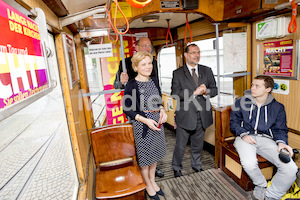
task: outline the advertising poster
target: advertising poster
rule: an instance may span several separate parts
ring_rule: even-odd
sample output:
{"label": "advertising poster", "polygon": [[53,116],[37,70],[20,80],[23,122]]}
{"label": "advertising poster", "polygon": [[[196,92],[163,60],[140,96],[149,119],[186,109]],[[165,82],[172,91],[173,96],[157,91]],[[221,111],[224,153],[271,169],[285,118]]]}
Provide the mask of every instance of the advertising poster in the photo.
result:
{"label": "advertising poster", "polygon": [[[119,68],[120,58],[120,54],[119,50],[120,46],[120,40],[116,44],[112,44],[112,48],[113,56],[111,57],[100,58],[101,62],[102,70],[102,77],[104,88],[104,90],[111,90],[115,88],[113,86],[116,74]],[[124,123],[128,120],[123,112],[122,104],[122,100],[124,92],[120,92],[112,94],[105,94],[105,98],[107,118],[107,125],[114,124]],[[123,40],[124,48],[125,58],[132,56],[134,54],[135,46],[135,36],[133,41],[131,36],[123,36]],[[108,43],[107,37],[104,42]]]}
{"label": "advertising poster", "polygon": [[45,58],[43,54],[38,25],[35,22],[12,7],[0,0],[0,23],[1,27],[0,48],[0,110],[5,108],[31,96],[49,87],[49,80]]}
{"label": "advertising poster", "polygon": [[278,76],[291,77],[292,75],[292,66],[293,44],[293,40],[283,40],[285,41],[280,41],[264,43],[264,59],[263,74],[268,75],[274,76]]}

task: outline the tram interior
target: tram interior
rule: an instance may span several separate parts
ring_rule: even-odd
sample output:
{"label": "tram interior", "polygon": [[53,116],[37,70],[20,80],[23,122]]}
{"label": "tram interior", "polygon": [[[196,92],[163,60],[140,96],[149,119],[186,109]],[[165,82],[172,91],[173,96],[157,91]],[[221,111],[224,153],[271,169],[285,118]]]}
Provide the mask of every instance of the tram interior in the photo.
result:
{"label": "tram interior", "polygon": [[[293,149],[300,149],[300,106],[297,102],[299,98],[300,32],[287,33],[277,37],[273,36],[257,39],[257,24],[282,17],[289,23],[292,15],[292,9],[288,0],[269,1],[265,0],[246,1],[228,0],[195,0],[191,1],[149,0],[147,6],[136,8],[124,0],[119,1],[119,9],[115,15],[116,1],[108,0],[92,0],[88,1],[76,0],[0,0],[2,7],[8,6],[39,23],[39,32],[44,44],[49,79],[47,87],[30,98],[18,95],[19,100],[11,105],[7,104],[0,109],[0,199],[95,199],[95,176],[97,169],[93,155],[91,132],[103,126],[128,122],[120,109],[121,95],[122,90],[113,88],[115,76],[122,59],[133,55],[138,37],[148,37],[152,43],[154,57],[158,63],[160,85],[162,92],[163,104],[168,116],[165,128],[167,147],[167,156],[158,163],[158,167],[166,174],[163,178],[156,177],[156,181],[166,192],[166,196],[160,199],[247,199],[251,196],[253,187],[250,179],[243,172],[237,156],[229,147],[233,136],[228,132],[229,118],[226,108],[234,104],[236,99],[243,96],[245,90],[250,89],[252,80],[256,75],[265,73],[264,68],[269,63],[265,62],[265,45],[281,41],[292,41],[291,66],[290,75],[273,74],[271,67],[269,73],[281,84],[285,84],[289,89],[273,93],[274,97],[286,107],[289,144]],[[189,42],[197,44],[201,50],[200,64],[208,66],[213,70],[218,87],[218,95],[210,100],[213,106],[214,123],[205,131],[205,143],[202,158],[204,172],[194,173],[190,165],[190,146],[187,146],[183,162],[183,177],[174,178],[171,162],[176,138],[175,133],[176,125],[174,121],[176,106],[176,102],[171,96],[172,72],[185,63],[184,49]],[[90,52],[93,46],[108,45],[112,49],[109,57],[92,56]],[[274,166],[264,165],[265,176],[272,178]],[[5,92],[2,86],[8,85],[0,75],[0,93]],[[124,35],[113,32],[114,26],[122,33],[129,29]],[[0,74],[7,73],[0,63]],[[297,154],[294,159],[299,167],[300,161]],[[295,21],[300,24],[299,9]],[[109,104],[115,106],[113,111],[108,111]],[[278,60],[274,60],[274,67],[278,67]],[[1,57],[7,53],[0,49]],[[154,22],[145,22],[148,20],[157,20]],[[120,10],[125,13],[122,17]],[[146,194],[145,199],[150,199]]]}

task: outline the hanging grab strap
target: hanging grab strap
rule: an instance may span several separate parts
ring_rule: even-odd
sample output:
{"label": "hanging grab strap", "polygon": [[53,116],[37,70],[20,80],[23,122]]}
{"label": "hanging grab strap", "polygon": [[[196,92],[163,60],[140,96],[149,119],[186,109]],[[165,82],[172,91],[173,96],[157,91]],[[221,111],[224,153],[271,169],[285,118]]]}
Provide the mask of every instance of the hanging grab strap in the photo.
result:
{"label": "hanging grab strap", "polygon": [[186,23],[185,32],[184,39],[187,44],[188,44],[186,36],[187,31],[187,27],[189,29],[190,37],[190,42],[189,42],[190,44],[193,40],[192,38],[192,34],[190,26],[188,20],[188,13],[186,13]]}
{"label": "hanging grab strap", "polygon": [[142,8],[149,4],[152,0],[148,0],[144,2],[140,2],[135,0],[125,0],[133,7],[138,8]]}
{"label": "hanging grab strap", "polygon": [[295,2],[295,0],[294,0],[291,2],[292,8],[292,16],[288,29],[289,33],[293,33],[296,32],[297,28],[296,16],[297,14],[297,6],[298,6]]}
{"label": "hanging grab strap", "polygon": [[[118,5],[118,0],[114,0],[114,1],[116,5],[115,11],[114,24],[115,29],[117,32],[118,33],[121,35],[123,35],[127,33],[129,29],[129,24],[128,20],[125,15],[120,8],[119,3]],[[126,28],[125,32],[119,32],[117,28],[117,22],[116,24],[117,14],[118,8],[119,10],[126,22],[126,24],[127,28]]]}
{"label": "hanging grab strap", "polygon": [[[110,14],[111,10],[108,11],[107,5],[105,5],[106,10],[108,17],[109,26],[108,31],[108,37],[107,35],[109,42],[114,43],[116,43],[118,40],[118,35],[116,31],[114,26],[113,25],[111,21],[111,16]],[[110,40],[110,29],[111,27],[114,32],[116,36],[115,40],[113,41]]]}
{"label": "hanging grab strap", "polygon": [[134,41],[133,36],[129,28],[129,31],[128,31],[131,37],[131,41],[132,41],[131,45],[133,48]]}
{"label": "hanging grab strap", "polygon": [[170,47],[174,46],[173,45],[173,40],[170,30],[169,23],[170,19],[166,19],[166,20],[168,24],[168,28],[166,38],[166,46],[169,47],[168,44],[168,37],[170,34],[171,46]]}

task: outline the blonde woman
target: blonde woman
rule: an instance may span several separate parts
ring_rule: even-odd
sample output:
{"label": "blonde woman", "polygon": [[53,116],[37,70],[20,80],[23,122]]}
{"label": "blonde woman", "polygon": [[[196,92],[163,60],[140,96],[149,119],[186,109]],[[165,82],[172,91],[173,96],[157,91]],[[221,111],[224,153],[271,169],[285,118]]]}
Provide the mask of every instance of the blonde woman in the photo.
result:
{"label": "blonde woman", "polygon": [[123,107],[124,113],[132,119],[138,165],[140,166],[141,172],[146,184],[146,191],[151,199],[159,200],[159,195],[165,196],[163,192],[155,182],[155,172],[157,161],[164,157],[166,154],[166,149],[164,129],[162,125],[167,120],[167,116],[162,104],[161,93],[157,78],[150,76],[153,68],[152,64],[153,56],[147,52],[142,51],[134,54],[132,58],[132,64],[133,70],[139,74],[135,78],[128,82],[125,88],[123,102],[124,100]]}

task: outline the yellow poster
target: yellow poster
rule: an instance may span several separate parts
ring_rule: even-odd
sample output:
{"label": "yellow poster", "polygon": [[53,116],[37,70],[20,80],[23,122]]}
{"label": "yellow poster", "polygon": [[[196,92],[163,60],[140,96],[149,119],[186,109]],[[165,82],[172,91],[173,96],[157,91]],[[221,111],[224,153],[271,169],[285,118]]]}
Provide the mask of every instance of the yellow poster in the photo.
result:
{"label": "yellow poster", "polygon": [[[118,2],[120,8],[126,17],[132,17],[131,6],[126,2]],[[116,5],[115,3],[112,3],[111,8],[111,15],[113,19],[115,17],[115,13]],[[123,17],[118,7],[117,9],[117,18],[123,18]]]}

